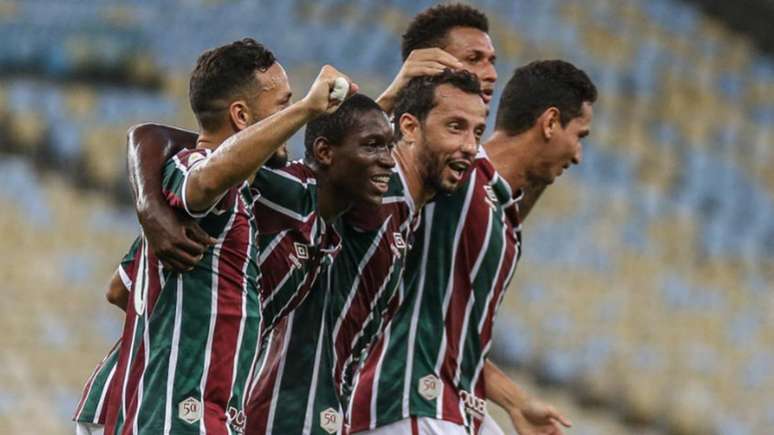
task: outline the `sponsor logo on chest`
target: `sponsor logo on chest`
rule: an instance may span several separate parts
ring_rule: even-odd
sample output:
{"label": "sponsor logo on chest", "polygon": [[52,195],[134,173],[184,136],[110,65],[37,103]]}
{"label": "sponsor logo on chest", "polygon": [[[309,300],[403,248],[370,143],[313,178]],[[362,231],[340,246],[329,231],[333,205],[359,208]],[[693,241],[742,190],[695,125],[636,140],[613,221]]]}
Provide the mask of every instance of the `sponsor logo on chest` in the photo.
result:
{"label": "sponsor logo on chest", "polygon": [[483,186],[486,195],[486,199],[488,204],[492,209],[496,208],[499,201],[491,185],[487,184]]}
{"label": "sponsor logo on chest", "polygon": [[243,410],[238,410],[232,406],[228,408],[227,419],[228,423],[236,433],[244,433],[245,426],[246,422],[246,416]]}

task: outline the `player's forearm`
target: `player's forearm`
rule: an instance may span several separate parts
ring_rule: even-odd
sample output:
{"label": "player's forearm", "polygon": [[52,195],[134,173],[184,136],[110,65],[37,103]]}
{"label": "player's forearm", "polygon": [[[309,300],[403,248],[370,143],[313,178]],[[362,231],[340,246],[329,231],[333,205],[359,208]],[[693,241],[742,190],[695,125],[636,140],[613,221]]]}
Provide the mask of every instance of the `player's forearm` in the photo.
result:
{"label": "player's forearm", "polygon": [[315,116],[316,112],[308,108],[303,100],[233,135],[220,145],[206,161],[192,169],[186,185],[186,196],[189,207],[193,210],[203,210],[208,208],[226,191],[241,182],[249,178],[268,160],[270,156],[298,130]]}
{"label": "player's forearm", "polygon": [[156,124],[142,124],[129,129],[127,140],[128,166],[129,180],[135,199],[135,206],[141,221],[146,213],[152,212],[152,210],[167,206],[167,202],[162,193],[162,172],[165,162],[172,156],[184,148],[191,148],[195,146],[196,140],[196,134],[188,131],[174,129]]}
{"label": "player's forearm", "polygon": [[393,89],[392,85],[387,89],[377,98],[376,102],[384,112],[390,115],[392,114],[396,100],[397,94],[397,90]]}
{"label": "player's forearm", "polygon": [[548,184],[537,183],[531,184],[523,188],[524,192],[522,200],[519,203],[519,219],[523,222],[532,209],[534,205],[546,189],[547,185]]}
{"label": "player's forearm", "polygon": [[528,399],[526,393],[491,361],[487,359],[484,366],[484,371],[485,385],[487,398],[508,412],[524,407]]}

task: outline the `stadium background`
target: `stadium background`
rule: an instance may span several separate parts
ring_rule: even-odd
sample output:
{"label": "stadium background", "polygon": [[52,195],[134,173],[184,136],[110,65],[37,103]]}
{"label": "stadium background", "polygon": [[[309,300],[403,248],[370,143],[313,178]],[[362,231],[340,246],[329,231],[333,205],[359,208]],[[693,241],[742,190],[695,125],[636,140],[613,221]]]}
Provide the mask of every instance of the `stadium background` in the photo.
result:
{"label": "stadium background", "polygon": [[[557,404],[576,424],[569,434],[766,434],[774,432],[774,79],[773,57],[693,4],[672,0],[519,1],[475,2],[488,13],[498,57],[499,91],[515,66],[537,58],[566,58],[587,71],[600,89],[592,135],[585,143],[584,160],[549,189],[525,226],[525,254],[497,321],[496,357],[531,393]],[[297,94],[303,94],[322,63],[329,62],[349,73],[371,97],[383,90],[399,68],[399,37],[411,17],[429,4],[419,1],[238,1],[212,0],[150,1],[0,0],[0,223],[3,254],[0,272],[0,433],[71,434],[70,416],[85,378],[119,334],[122,317],[102,296],[109,276],[138,229],[131,205],[125,170],[125,130],[136,122],[157,121],[195,128],[186,98],[188,73],[201,50],[249,35],[271,46],[287,69]],[[301,156],[299,136],[293,139],[292,156]]]}

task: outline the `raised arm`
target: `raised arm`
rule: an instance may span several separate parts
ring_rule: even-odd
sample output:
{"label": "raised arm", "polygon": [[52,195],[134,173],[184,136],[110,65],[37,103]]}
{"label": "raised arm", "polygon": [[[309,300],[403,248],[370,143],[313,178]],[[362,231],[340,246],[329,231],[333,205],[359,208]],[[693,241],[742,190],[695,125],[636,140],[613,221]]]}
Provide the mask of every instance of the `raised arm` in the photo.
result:
{"label": "raised arm", "polygon": [[134,195],[137,215],[151,250],[165,266],[179,272],[190,270],[201,258],[211,241],[209,236],[197,224],[193,219],[180,215],[169,206],[162,193],[162,169],[166,161],[173,155],[185,148],[194,148],[198,136],[192,132],[158,124],[147,123],[136,126],[129,130],[127,137],[129,181]]}
{"label": "raised arm", "polygon": [[385,91],[380,95],[376,101],[385,113],[391,114],[393,110],[398,93],[412,78],[425,75],[436,75],[441,73],[445,69],[462,69],[463,66],[459,60],[447,52],[439,48],[414,49],[409,55],[393,81]]}
{"label": "raised arm", "polygon": [[519,435],[559,435],[563,434],[560,424],[570,428],[571,422],[561,415],[554,407],[528,397],[526,393],[492,362],[487,359],[484,366],[485,385],[487,397],[509,414],[513,424]]}
{"label": "raised arm", "polygon": [[[331,97],[336,79],[344,75],[326,64],[322,69],[305,97],[287,108],[246,128],[230,137],[224,142],[207,158],[190,170],[185,187],[185,201],[190,209],[196,211],[206,210],[213,205],[224,192],[241,182],[248,179],[267,161],[269,157],[299,129],[318,115],[335,111],[344,100]],[[357,92],[357,85],[353,84],[347,93]]]}

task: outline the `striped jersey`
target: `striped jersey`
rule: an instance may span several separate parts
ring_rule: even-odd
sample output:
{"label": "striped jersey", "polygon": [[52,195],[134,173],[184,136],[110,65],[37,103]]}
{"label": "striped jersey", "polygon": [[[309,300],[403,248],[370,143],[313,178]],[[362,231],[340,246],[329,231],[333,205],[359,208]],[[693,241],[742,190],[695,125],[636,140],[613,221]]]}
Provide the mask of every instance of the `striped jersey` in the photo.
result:
{"label": "striped jersey", "polygon": [[[339,400],[340,391],[334,381],[335,349],[340,356],[341,366],[355,368],[362,358],[351,357],[356,352],[364,354],[390,314],[389,308],[398,306],[396,294],[403,267],[403,261],[414,227],[414,205],[402,176],[396,171],[391,179],[381,207],[351,210],[334,223],[342,240],[342,248],[330,267],[325,268],[311,293],[295,312],[284,318],[268,337],[268,344],[263,350],[260,378],[252,391],[247,409],[247,434],[332,434],[341,431],[343,415]],[[339,337],[339,349],[334,348],[334,337]],[[357,338],[348,343],[344,337]]]}
{"label": "striped jersey", "polygon": [[400,291],[407,253],[412,244],[418,220],[415,206],[400,168],[396,167],[381,206],[374,208],[359,207],[343,216],[339,231],[343,240],[343,250],[332,265],[330,285],[330,301],[326,311],[326,316],[330,331],[333,350],[333,378],[345,415],[349,412],[349,399],[359,370],[374,343],[396,311],[401,299]]}
{"label": "striped jersey", "polygon": [[[108,412],[106,433],[242,433],[245,422],[244,406],[262,335],[264,307],[272,322],[294,304],[291,286],[285,286],[268,301],[262,299],[271,289],[259,290],[260,272],[260,247],[256,241],[261,222],[276,222],[276,227],[263,226],[276,237],[287,228],[292,235],[290,240],[300,243],[319,240],[315,214],[316,193],[312,192],[314,183],[303,183],[304,179],[262,168],[251,185],[246,182],[229,190],[206,212],[196,213],[189,210],[184,196],[186,179],[191,170],[210,155],[209,150],[182,150],[164,166],[163,189],[170,204],[198,219],[199,225],[216,240],[192,271],[180,274],[167,270],[146,247],[140,259],[133,297],[128,310],[117,371],[121,386],[117,390],[118,399]],[[305,222],[295,222],[284,229],[278,223],[289,216],[306,218]]]}
{"label": "striped jersey", "polygon": [[521,235],[517,203],[509,185],[496,172],[492,164],[481,149],[464,185],[454,194],[441,197],[424,207],[421,227],[416,234],[416,244],[409,256],[405,286],[405,298],[388,328],[379,340],[361,372],[354,394],[350,424],[352,433],[378,427],[412,416],[421,416],[446,420],[477,430],[484,416],[486,395],[482,370],[491,345],[493,321],[521,252]]}
{"label": "striped jersey", "polygon": [[[85,385],[73,417],[73,421],[81,423],[104,424],[105,420],[105,412],[110,388],[112,388],[115,371],[117,365],[120,342],[120,338],[112,347],[108,353],[95,368]],[[131,290],[134,277],[136,261],[140,253],[141,238],[137,238],[126,255],[122,259],[117,271],[126,289]]]}

